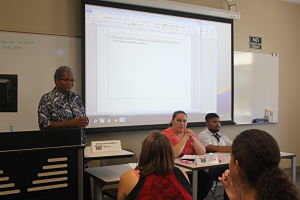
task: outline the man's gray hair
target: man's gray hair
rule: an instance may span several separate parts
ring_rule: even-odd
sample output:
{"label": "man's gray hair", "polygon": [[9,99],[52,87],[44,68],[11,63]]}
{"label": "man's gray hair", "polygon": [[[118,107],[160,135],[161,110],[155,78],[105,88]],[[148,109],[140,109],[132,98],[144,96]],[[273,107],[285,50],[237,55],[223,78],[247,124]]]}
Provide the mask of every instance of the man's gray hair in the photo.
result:
{"label": "man's gray hair", "polygon": [[61,79],[63,73],[66,72],[72,73],[72,69],[70,67],[66,66],[61,66],[57,69],[56,70],[54,75],[54,79],[55,81]]}

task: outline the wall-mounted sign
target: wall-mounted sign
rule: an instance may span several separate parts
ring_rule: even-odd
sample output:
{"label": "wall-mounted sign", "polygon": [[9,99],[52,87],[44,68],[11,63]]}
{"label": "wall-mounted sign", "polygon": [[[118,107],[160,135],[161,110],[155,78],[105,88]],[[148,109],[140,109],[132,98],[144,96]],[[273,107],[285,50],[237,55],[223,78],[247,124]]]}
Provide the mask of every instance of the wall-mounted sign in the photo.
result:
{"label": "wall-mounted sign", "polygon": [[254,49],[262,49],[262,39],[261,37],[253,36],[249,36],[249,48]]}

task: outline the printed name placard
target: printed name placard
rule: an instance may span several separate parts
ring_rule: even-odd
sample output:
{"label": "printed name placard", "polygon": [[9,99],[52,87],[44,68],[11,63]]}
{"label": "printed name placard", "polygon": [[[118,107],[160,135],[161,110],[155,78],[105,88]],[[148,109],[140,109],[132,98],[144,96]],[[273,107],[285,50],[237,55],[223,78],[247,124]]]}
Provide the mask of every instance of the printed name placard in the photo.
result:
{"label": "printed name placard", "polygon": [[194,164],[196,165],[200,165],[202,163],[212,164],[216,164],[219,163],[219,159],[217,154],[213,153],[209,153],[204,155],[199,155],[195,156]]}
{"label": "printed name placard", "polygon": [[91,144],[92,152],[98,152],[115,151],[120,151],[122,150],[121,145],[121,141],[119,140],[108,140],[106,141],[92,141]]}
{"label": "printed name placard", "polygon": [[211,164],[215,164],[219,163],[219,159],[217,154],[213,153],[210,153],[206,155],[206,162]]}

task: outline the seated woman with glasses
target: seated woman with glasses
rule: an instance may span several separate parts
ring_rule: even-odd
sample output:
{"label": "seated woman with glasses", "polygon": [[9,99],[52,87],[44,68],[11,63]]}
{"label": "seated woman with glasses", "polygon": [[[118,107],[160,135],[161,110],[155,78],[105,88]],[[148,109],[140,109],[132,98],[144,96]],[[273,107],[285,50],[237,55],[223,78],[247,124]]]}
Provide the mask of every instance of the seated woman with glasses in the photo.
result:
{"label": "seated woman with glasses", "polygon": [[228,171],[227,169],[219,179],[224,186],[228,196],[232,200],[300,200],[299,194],[295,186],[287,175],[279,168],[280,156],[280,151],[277,143],[271,135],[264,131],[256,129],[242,131],[234,140],[232,146],[231,158]]}
{"label": "seated woman with glasses", "polygon": [[129,170],[122,175],[120,179],[118,191],[118,200],[128,199],[143,200],[164,200],[168,199],[185,200],[191,200],[192,198],[190,185],[185,174],[178,168],[174,166],[174,155],[171,143],[165,135],[158,131],[152,131],[145,139],[143,142],[138,164],[135,170]]}
{"label": "seated woman with glasses", "polygon": [[72,128],[84,128],[88,125],[89,121],[86,116],[85,111],[81,97],[77,94],[71,91],[73,87],[75,82],[71,68],[64,66],[60,66],[56,71],[54,75],[55,88],[51,91],[43,95],[39,103],[38,110],[38,118],[39,128],[42,130],[49,129]]}

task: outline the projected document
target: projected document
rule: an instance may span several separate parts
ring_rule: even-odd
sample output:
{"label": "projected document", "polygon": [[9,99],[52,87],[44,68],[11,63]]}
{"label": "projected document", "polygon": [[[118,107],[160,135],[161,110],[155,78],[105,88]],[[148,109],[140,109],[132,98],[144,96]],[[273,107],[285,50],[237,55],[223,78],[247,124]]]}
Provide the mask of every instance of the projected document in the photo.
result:
{"label": "projected document", "polygon": [[[191,109],[191,41],[189,37],[182,35],[178,35],[163,33],[153,33],[145,31],[136,31],[135,34],[125,33],[121,30],[114,29],[112,32],[107,32],[108,44],[107,48],[108,56],[104,57],[100,55],[97,56],[98,60],[98,76],[103,78],[98,79],[98,99],[99,99],[97,108],[99,112],[124,113],[128,112],[133,113],[139,113],[149,111],[171,111],[179,105],[186,109]],[[101,39],[98,42],[98,49],[105,48]],[[102,37],[105,33],[99,28],[98,35]],[[170,73],[172,73],[172,79],[170,79]]]}
{"label": "projected document", "polygon": [[102,6],[87,5],[85,15],[86,24],[85,31],[85,53],[86,75],[85,86],[86,110],[91,122],[89,127],[104,127],[158,124],[164,124],[169,122],[171,114],[176,110],[183,110],[188,113],[189,121],[194,122],[203,121],[206,113],[211,112],[216,112],[226,120],[231,119],[231,29],[231,24],[207,20],[179,16]]}

